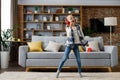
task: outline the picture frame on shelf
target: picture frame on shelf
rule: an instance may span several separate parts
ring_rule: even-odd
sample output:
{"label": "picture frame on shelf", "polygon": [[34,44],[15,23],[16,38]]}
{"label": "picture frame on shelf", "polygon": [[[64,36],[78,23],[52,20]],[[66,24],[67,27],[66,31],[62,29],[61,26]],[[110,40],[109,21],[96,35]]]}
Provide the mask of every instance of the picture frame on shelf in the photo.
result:
{"label": "picture frame on shelf", "polygon": [[47,17],[45,16],[43,16],[43,21],[47,21]]}

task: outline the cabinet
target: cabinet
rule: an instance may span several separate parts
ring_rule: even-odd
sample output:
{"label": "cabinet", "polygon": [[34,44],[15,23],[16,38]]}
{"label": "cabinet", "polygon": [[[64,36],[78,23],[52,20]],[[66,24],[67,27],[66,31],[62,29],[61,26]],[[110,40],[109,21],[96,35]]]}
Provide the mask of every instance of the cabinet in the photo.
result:
{"label": "cabinet", "polygon": [[64,20],[65,18],[68,14],[72,14],[76,18],[76,22],[82,26],[82,6],[72,5],[18,5],[18,23],[20,27],[19,29],[20,31],[19,30],[19,35],[22,41],[29,41],[31,40],[31,36],[33,35],[48,36],[64,36],[66,34],[65,31],[65,24]]}

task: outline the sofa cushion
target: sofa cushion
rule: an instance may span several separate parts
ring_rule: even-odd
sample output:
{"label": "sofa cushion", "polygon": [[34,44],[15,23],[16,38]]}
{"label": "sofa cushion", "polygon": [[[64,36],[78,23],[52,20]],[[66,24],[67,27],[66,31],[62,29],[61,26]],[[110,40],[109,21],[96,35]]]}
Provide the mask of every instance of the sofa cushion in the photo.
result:
{"label": "sofa cushion", "polygon": [[57,42],[49,41],[48,45],[47,46],[44,50],[52,52],[58,52],[61,46],[61,44]]}
{"label": "sofa cushion", "polygon": [[37,51],[41,51],[39,52],[43,51],[42,48],[42,42],[41,41],[37,41],[35,42],[27,42],[28,46],[30,52]]}
{"label": "sofa cushion", "polygon": [[89,47],[93,50],[91,51],[100,51],[98,44],[98,41],[89,41],[88,43]]}
{"label": "sofa cushion", "polygon": [[[104,52],[88,52],[90,53],[86,52],[80,52],[80,58],[83,59],[110,59],[110,53]],[[73,53],[72,52],[69,56],[69,58],[74,59],[75,57]]]}
{"label": "sofa cushion", "polygon": [[[32,66],[36,67],[34,66],[39,67],[39,66],[46,67],[44,66],[48,67],[52,67],[52,66],[57,68],[61,59],[27,59],[26,62],[26,67],[29,66],[27,67]],[[101,66],[106,67],[110,67],[111,65],[110,61],[111,63],[110,59],[81,59],[81,66],[95,66],[93,67],[98,66],[98,67]],[[64,66],[70,67],[74,66],[72,67],[77,67],[77,64],[75,59],[71,59],[67,60],[64,64]],[[86,80],[85,78],[84,80]],[[87,80],[89,80],[88,78]]]}
{"label": "sofa cushion", "polygon": [[32,59],[61,59],[64,53],[65,52],[28,52],[27,54],[27,58]]}
{"label": "sofa cushion", "polygon": [[[61,59],[64,53],[65,52],[28,52],[27,54],[27,58],[30,59]],[[83,59],[110,59],[110,53],[102,52],[89,52],[91,53],[84,52],[80,52],[80,58]],[[75,59],[75,56],[73,52],[69,54],[69,59]]]}
{"label": "sofa cushion", "polygon": [[101,37],[85,37],[85,40],[90,41],[98,41],[98,43],[100,51],[104,51],[104,49],[103,38]]}
{"label": "sofa cushion", "polygon": [[84,50],[82,46],[78,46],[78,48],[80,52],[84,52]]}
{"label": "sofa cushion", "polygon": [[[53,41],[58,42],[62,44],[62,48],[61,46],[60,51],[64,51],[65,47],[65,43],[67,39],[67,37],[65,36],[59,37],[61,36],[39,36],[33,35],[32,37],[32,41],[42,41],[42,47],[43,49],[48,45],[49,41]],[[101,51],[104,51],[103,38],[101,37],[88,37],[90,38],[86,37],[85,36],[85,40],[92,41],[98,41],[98,44]]]}

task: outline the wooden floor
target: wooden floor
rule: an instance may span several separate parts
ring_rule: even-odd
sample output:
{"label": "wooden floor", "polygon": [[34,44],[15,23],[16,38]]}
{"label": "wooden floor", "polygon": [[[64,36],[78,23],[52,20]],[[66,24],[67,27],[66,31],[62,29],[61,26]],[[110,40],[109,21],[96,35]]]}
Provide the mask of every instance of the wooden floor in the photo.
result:
{"label": "wooden floor", "polygon": [[[10,68],[5,69],[1,69],[0,72],[1,73],[5,71],[23,71],[24,73],[25,69],[20,66],[19,66],[17,62],[10,62],[9,67]],[[106,72],[109,70],[105,69],[100,69],[102,68],[98,69],[99,68],[91,69],[84,69],[83,67],[82,72]],[[34,70],[29,70],[32,72],[56,72],[57,69],[32,69]],[[113,68],[112,67],[112,72],[120,72],[120,60],[119,58],[119,62],[118,66],[117,66]],[[77,72],[77,68],[71,68],[73,69],[69,68],[71,69],[62,69],[63,73],[64,71],[67,72]]]}

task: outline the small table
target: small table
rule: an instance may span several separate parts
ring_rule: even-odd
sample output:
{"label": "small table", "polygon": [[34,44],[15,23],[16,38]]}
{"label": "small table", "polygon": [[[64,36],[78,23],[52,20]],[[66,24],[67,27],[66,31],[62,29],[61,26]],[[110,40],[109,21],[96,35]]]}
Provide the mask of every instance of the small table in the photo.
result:
{"label": "small table", "polygon": [[10,42],[10,60],[11,62],[16,61],[18,61],[18,54],[19,46],[22,45],[26,45],[27,42],[23,41],[7,41]]}

